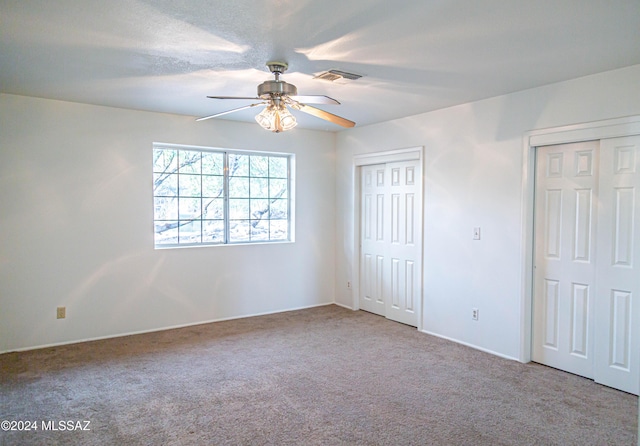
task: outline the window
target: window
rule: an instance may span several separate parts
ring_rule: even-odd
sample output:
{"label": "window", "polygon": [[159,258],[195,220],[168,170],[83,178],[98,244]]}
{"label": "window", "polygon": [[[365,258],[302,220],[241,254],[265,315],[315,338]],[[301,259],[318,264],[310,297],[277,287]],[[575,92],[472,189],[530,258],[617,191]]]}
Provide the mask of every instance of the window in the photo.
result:
{"label": "window", "polygon": [[291,207],[291,175],[293,155],[253,152],[241,152],[155,144],[153,152],[155,248],[261,242],[279,242],[292,240]]}

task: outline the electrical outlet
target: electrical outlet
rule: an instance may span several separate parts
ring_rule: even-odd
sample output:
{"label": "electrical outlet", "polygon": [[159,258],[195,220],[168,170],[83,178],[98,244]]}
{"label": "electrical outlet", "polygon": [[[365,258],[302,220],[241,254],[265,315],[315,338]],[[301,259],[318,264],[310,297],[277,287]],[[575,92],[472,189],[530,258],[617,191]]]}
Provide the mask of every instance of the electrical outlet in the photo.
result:
{"label": "electrical outlet", "polygon": [[479,317],[479,310],[477,308],[473,308],[472,311],[472,319],[477,321]]}
{"label": "electrical outlet", "polygon": [[57,307],[57,319],[64,319],[66,316],[66,307]]}
{"label": "electrical outlet", "polygon": [[351,281],[347,281],[347,289],[351,289],[352,288],[351,283]]}

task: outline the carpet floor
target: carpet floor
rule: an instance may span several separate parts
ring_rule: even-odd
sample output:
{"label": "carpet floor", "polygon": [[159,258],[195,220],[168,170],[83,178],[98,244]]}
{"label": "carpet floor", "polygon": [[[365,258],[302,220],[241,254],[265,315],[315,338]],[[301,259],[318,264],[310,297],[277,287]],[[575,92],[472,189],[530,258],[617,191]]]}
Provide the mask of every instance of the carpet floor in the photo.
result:
{"label": "carpet floor", "polygon": [[364,312],[355,312],[333,305],[322,307],[72,345],[0,355],[0,418],[17,430],[0,431],[1,445],[635,445],[637,441],[638,398],[580,377],[533,363],[521,364],[421,333],[413,328]]}

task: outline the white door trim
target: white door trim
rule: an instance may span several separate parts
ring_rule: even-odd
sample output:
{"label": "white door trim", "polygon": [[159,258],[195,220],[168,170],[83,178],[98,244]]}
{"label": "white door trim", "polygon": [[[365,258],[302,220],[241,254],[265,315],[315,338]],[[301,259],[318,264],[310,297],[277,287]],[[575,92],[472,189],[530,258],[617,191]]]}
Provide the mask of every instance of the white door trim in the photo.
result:
{"label": "white door trim", "polygon": [[[353,274],[352,291],[352,307],[355,311],[360,309],[359,301],[360,291],[360,216],[360,167],[366,165],[380,164],[401,161],[420,160],[422,166],[420,179],[422,192],[421,212],[424,214],[424,182],[423,177],[424,173],[424,146],[414,147],[355,155],[353,159],[352,175],[353,181],[353,188],[352,219],[354,226],[352,276]],[[417,300],[419,308],[417,308],[418,320],[417,330],[422,331],[423,311],[423,291],[424,286],[423,279],[423,268],[421,268],[420,275],[421,290]],[[424,266],[424,223],[420,229],[422,259],[420,260]]]}
{"label": "white door trim", "polygon": [[530,131],[523,134],[523,165],[521,227],[521,300],[520,323],[521,329],[519,362],[531,362],[532,324],[533,259],[534,255],[533,239],[534,235],[534,203],[535,157],[536,147],[546,145],[561,144],[626,136],[640,135],[640,115],[626,117]]}
{"label": "white door trim", "polygon": [[354,157],[354,165],[358,166],[389,163],[394,162],[417,160],[422,159],[423,147],[414,147],[410,148],[400,149],[395,150],[356,155]]}

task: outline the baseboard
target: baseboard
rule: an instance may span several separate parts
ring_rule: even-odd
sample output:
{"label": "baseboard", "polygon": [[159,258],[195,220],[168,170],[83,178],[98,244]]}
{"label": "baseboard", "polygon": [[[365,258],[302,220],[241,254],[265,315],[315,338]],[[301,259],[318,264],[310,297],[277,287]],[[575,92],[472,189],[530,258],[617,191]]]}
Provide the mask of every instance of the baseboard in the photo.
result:
{"label": "baseboard", "polygon": [[331,305],[339,305],[332,302],[317,304],[267,312],[258,313],[229,317],[176,325],[159,328],[102,336],[70,341],[66,341],[55,343],[13,349],[0,352],[0,354],[19,352],[69,345],[87,342],[103,340],[143,334],[183,328],[212,323],[245,318],[268,315],[301,310]]}
{"label": "baseboard", "polygon": [[347,309],[354,311],[356,310],[352,307],[344,304],[336,303],[338,302],[333,302],[334,305]]}
{"label": "baseboard", "polygon": [[452,338],[425,330],[421,330],[421,332],[426,334],[440,338],[475,349],[487,353],[506,359],[510,360],[519,361],[519,359],[514,357],[509,356],[504,354],[480,347],[476,345],[465,342]]}

